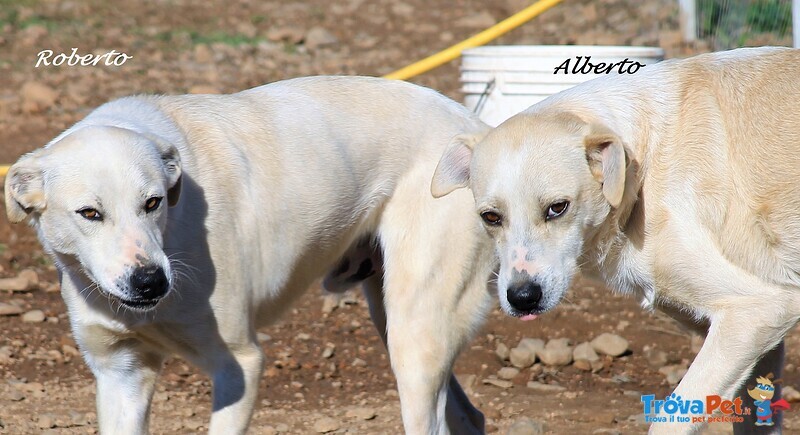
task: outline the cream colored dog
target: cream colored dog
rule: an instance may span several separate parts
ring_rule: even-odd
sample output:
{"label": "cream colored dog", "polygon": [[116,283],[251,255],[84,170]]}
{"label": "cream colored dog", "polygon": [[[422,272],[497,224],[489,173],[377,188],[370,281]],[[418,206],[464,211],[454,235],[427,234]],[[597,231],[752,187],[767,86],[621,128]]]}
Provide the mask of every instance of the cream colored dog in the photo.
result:
{"label": "cream colored dog", "polygon": [[375,259],[353,279],[340,264],[326,281],[337,290],[364,280],[374,321],[385,335],[400,394],[403,422],[408,433],[479,433],[484,419],[470,404],[450,373],[453,361],[492,304],[485,287],[494,265],[490,241],[471,212],[475,205],[468,192],[440,201],[429,195],[430,178],[445,146],[458,133],[479,132],[486,128],[462,106],[432,91],[402,82],[370,78],[316,77],[275,83],[232,95],[145,96],[124,98],[102,106],[44,147],[22,157],[10,170],[5,185],[7,213],[12,222],[29,220],[62,274],[62,294],[67,305],[74,335],[96,379],[100,431],[111,435],[147,432],[149,408],[157,375],[165,357],[174,353],[198,365],[214,379],[211,433],[244,433],[253,410],[264,359],[255,329],[270,322],[349,250],[350,256]]}
{"label": "cream colored dog", "polygon": [[[693,323],[710,323],[705,344],[674,393],[685,399],[705,399],[708,394],[732,398],[766,353],[763,375],[781,366],[782,338],[800,319],[800,51],[788,49],[764,48],[731,51],[649,66],[633,76],[607,77],[591,81],[552,97],[516,115],[485,136],[466,135],[453,141],[442,157],[433,180],[432,193],[440,197],[459,187],[470,186],[488,233],[494,238],[501,263],[497,282],[502,306],[508,314],[530,320],[559,304],[578,270],[600,278],[612,288],[638,295],[645,305],[660,307]],[[652,433],[687,432],[697,428],[691,424],[652,426]]]}

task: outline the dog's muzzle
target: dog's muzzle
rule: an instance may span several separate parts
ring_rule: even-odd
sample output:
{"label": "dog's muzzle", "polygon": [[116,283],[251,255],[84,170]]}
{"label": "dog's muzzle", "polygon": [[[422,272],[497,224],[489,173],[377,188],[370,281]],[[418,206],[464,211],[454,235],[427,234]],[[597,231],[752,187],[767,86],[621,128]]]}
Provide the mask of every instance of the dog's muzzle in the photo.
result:
{"label": "dog's muzzle", "polygon": [[516,310],[521,313],[532,313],[540,311],[540,302],[542,298],[542,289],[540,285],[531,281],[523,281],[522,283],[510,285],[507,290],[507,299],[510,305]]}
{"label": "dog's muzzle", "polygon": [[120,301],[125,305],[135,308],[147,309],[156,305],[160,299],[166,295],[169,289],[169,281],[163,269],[159,266],[137,267],[131,275],[129,283],[133,294],[133,299]]}

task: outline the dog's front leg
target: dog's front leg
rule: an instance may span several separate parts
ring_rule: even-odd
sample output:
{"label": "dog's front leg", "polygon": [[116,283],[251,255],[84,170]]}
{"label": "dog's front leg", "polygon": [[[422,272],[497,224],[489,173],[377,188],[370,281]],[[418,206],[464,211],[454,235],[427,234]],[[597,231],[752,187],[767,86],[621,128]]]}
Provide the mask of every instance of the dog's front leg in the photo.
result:
{"label": "dog's front leg", "polygon": [[[449,273],[455,274],[463,270],[457,267],[443,266],[447,273],[429,275],[443,280],[433,279],[429,282],[408,280],[409,272],[394,270],[388,266],[384,297],[387,317],[387,345],[400,396],[402,417],[406,433],[413,434],[450,434],[451,424],[453,433],[464,434],[483,433],[483,418],[469,416],[474,413],[463,405],[468,401],[456,382],[450,383],[453,363],[457,355],[482,322],[491,302],[491,297],[486,288],[485,278],[489,272],[482,276],[483,280],[474,277],[465,283]],[[452,419],[447,418],[446,407],[450,398],[455,412]],[[448,397],[448,386],[452,394]]]}
{"label": "dog's front leg", "polygon": [[157,377],[163,361],[162,355],[144,350],[137,340],[129,338],[114,342],[113,335],[97,327],[87,334],[78,334],[77,338],[83,349],[86,360],[97,381],[97,394],[96,401],[100,434],[144,434],[148,432],[150,406]]}
{"label": "dog's front leg", "polygon": [[[445,416],[448,428],[451,432],[457,434],[484,434],[485,422],[483,414],[476,408],[471,403],[455,377],[451,372],[448,383],[447,400],[445,408]],[[383,281],[380,274],[376,274],[363,282],[363,288],[369,307],[371,318],[385,345],[387,342],[386,315],[383,294]]]}
{"label": "dog's front leg", "polygon": [[263,370],[264,356],[261,348],[257,342],[233,346],[229,345],[227,349],[223,349],[216,352],[213,365],[210,369],[213,383],[213,411],[209,430],[209,434],[245,434],[256,402],[260,376]]}
{"label": "dog's front leg", "polygon": [[[699,400],[706,404],[709,396],[718,396],[726,400],[736,400],[735,393],[750,375],[757,361],[769,350],[777,346],[785,334],[796,322],[796,318],[763,316],[761,321],[757,321],[749,314],[753,311],[763,313],[773,311],[763,301],[759,304],[757,299],[750,299],[751,303],[715,313],[712,317],[708,335],[703,346],[684,377],[673,393],[683,401]],[[684,423],[656,423],[651,426],[650,434],[658,434],[692,433],[702,428],[703,422],[691,422]],[[739,397],[742,409],[749,406],[754,413],[755,409],[749,396]]]}

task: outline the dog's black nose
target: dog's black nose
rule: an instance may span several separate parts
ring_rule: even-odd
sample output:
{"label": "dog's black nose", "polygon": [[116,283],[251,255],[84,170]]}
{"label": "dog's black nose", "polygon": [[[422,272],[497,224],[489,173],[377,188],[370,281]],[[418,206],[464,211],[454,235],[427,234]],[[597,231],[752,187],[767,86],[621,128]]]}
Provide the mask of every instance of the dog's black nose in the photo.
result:
{"label": "dog's black nose", "polygon": [[507,298],[512,307],[521,312],[528,313],[538,308],[542,295],[542,290],[540,285],[529,281],[527,281],[517,285],[513,285],[508,288],[507,293]]}
{"label": "dog's black nose", "polygon": [[146,267],[139,267],[134,270],[131,276],[130,281],[131,286],[137,293],[139,299],[150,300],[157,299],[165,295],[169,288],[169,283],[163,269],[158,266],[148,266]]}

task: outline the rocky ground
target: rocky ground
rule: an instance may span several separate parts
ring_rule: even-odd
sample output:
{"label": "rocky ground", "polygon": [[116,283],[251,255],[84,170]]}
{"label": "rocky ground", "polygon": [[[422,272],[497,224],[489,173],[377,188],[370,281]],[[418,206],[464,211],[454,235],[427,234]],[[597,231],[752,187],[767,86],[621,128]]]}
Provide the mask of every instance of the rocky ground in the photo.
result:
{"label": "rocky ground", "polygon": [[[189,1],[128,2],[4,0],[0,9],[0,163],[13,163],[20,154],[40,146],[105,100],[136,93],[229,92],[284,78],[315,74],[384,74],[456,42],[527,6],[528,1],[425,0]],[[644,433],[639,396],[652,393],[662,398],[679,379],[701,343],[664,316],[642,311],[634,301],[582,280],[558,309],[530,324],[516,321],[495,310],[482,330],[459,359],[455,370],[473,402],[486,414],[490,433]],[[339,300],[324,297],[315,286],[294,310],[260,336],[268,358],[253,426],[253,433],[398,433],[401,429],[397,395],[385,352],[370,323],[363,298],[352,293]],[[0,220],[0,433],[94,433],[96,421],[93,381],[71,336],[54,269],[29,229]],[[598,44],[663,46],[670,58],[705,51],[708,43],[681,44],[675,2],[666,0],[575,0],[565,2],[499,40],[500,44]],[[155,394],[152,425],[154,433],[193,433],[206,431],[210,410],[209,379],[181,361],[170,360]],[[34,67],[40,50],[69,53],[73,46],[81,53],[104,53],[114,49],[134,57],[121,66]],[[459,100],[457,62],[413,79]],[[786,385],[800,386],[797,369],[800,335],[794,332],[788,338]],[[800,431],[800,413],[787,412],[786,432]],[[787,43],[761,34],[759,43]]]}

